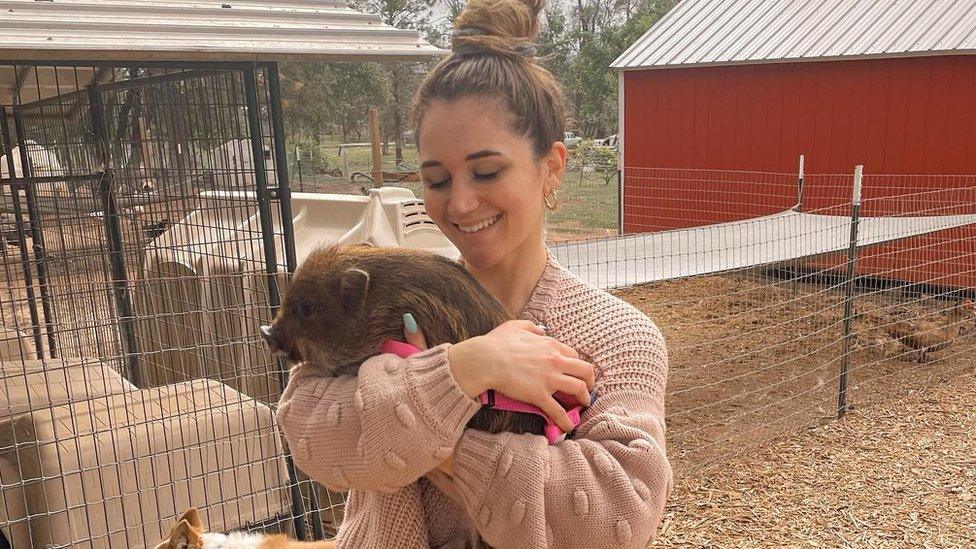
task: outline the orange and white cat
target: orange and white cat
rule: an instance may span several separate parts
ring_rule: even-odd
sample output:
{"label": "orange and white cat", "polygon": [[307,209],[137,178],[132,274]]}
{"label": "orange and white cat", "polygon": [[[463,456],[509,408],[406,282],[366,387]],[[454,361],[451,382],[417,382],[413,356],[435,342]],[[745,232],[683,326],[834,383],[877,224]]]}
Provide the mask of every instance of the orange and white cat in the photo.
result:
{"label": "orange and white cat", "polygon": [[169,538],[157,545],[155,549],[336,549],[335,541],[328,541],[308,542],[296,540],[280,534],[271,535],[259,533],[238,532],[227,534],[205,532],[204,528],[198,512],[195,508],[191,508],[180,518],[170,532]]}

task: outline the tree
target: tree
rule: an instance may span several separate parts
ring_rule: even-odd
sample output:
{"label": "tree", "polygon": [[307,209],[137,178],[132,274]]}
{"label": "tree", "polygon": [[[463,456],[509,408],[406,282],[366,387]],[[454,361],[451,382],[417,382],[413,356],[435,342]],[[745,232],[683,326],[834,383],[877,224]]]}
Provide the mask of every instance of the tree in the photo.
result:
{"label": "tree", "polygon": [[[395,144],[395,157],[397,162],[403,161],[403,136],[407,123],[406,119],[411,99],[420,82],[420,74],[415,63],[393,63],[383,66],[390,89],[389,102],[385,103],[384,116],[391,128]],[[423,31],[432,29],[432,9],[436,0],[354,0],[351,5],[358,10],[379,14],[385,24],[402,29],[410,29]]]}
{"label": "tree", "polygon": [[403,162],[403,137],[407,122],[407,115],[413,94],[419,85],[420,77],[416,68],[417,64],[401,63],[395,63],[385,67],[391,87],[390,100],[385,110],[387,119],[391,121],[395,148],[395,159],[397,163]]}
{"label": "tree", "polygon": [[574,40],[575,34],[569,26],[569,20],[566,14],[561,8],[549,6],[544,13],[540,35],[538,42],[539,46],[538,54],[539,62],[558,78],[565,78],[571,70],[572,61],[576,53],[574,49]]}
{"label": "tree", "polygon": [[616,148],[596,145],[591,142],[584,141],[578,145],[574,155],[578,160],[581,172],[581,177],[580,181],[582,181],[582,173],[589,169],[598,174],[604,179],[604,184],[607,185],[616,175],[618,167],[618,154]]}
{"label": "tree", "polygon": [[282,90],[284,114],[288,120],[288,131],[295,135],[317,140],[318,136],[335,131],[347,142],[352,136],[362,137],[362,129],[367,125],[370,106],[388,103],[390,96],[390,84],[380,66],[373,63],[286,63],[281,65]]}
{"label": "tree", "polygon": [[[575,114],[581,134],[591,136],[605,136],[616,128],[618,91],[617,74],[608,66],[661,17],[676,4],[676,0],[654,0],[646,1],[636,7],[625,1],[614,4],[609,0],[577,0],[578,4],[573,16],[580,20],[574,27],[578,35],[575,40],[578,49],[564,80],[575,100]],[[624,13],[617,12],[622,8]]]}
{"label": "tree", "polygon": [[430,21],[435,0],[353,0],[350,5],[357,10],[369,13],[379,14],[385,24],[401,29],[410,29],[419,30]]}
{"label": "tree", "polygon": [[[617,130],[617,76],[609,64],[675,4],[678,0],[552,0],[544,13],[539,41],[539,62],[551,71],[564,87],[571,127],[587,137],[603,137]],[[282,65],[283,95],[289,131],[308,139],[334,131],[346,139],[364,140],[368,133],[368,111],[370,106],[380,106],[384,141],[395,142],[397,161],[401,160],[410,102],[424,74],[438,59],[425,63],[370,64],[366,63],[310,63]],[[453,22],[466,0],[352,0],[354,8],[380,15],[384,23],[398,28],[417,30],[435,45],[449,48]],[[439,1],[439,19],[435,19],[432,6]]]}
{"label": "tree", "polygon": [[438,3],[440,7],[437,11],[442,15],[438,18],[431,17],[427,25],[423,30],[428,42],[438,47],[445,49],[450,49],[451,45],[451,37],[453,30],[453,24],[465,6],[467,0],[440,0]]}

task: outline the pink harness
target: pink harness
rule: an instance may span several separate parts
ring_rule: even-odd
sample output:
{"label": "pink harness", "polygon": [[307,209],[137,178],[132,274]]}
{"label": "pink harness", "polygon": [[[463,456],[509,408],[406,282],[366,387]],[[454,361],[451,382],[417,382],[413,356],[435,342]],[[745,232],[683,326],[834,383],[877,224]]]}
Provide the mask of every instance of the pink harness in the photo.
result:
{"label": "pink harness", "polygon": [[[550,444],[555,444],[565,438],[566,433],[556,424],[539,408],[533,405],[513,399],[494,390],[487,390],[478,397],[482,405],[494,409],[508,411],[534,414],[542,417],[546,422],[544,434]],[[568,416],[575,427],[581,423],[580,414],[584,406],[578,404],[576,397],[557,391],[553,396],[566,410]],[[379,349],[381,353],[392,353],[405,358],[422,350],[410,344],[396,340],[388,339],[382,343]]]}

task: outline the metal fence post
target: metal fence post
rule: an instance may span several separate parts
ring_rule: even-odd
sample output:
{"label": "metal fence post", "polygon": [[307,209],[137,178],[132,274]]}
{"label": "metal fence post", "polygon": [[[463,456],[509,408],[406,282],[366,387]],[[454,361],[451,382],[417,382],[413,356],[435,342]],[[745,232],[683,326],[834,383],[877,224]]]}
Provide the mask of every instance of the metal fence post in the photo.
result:
{"label": "metal fence post", "polygon": [[797,192],[797,203],[793,209],[798,212],[803,212],[803,202],[804,180],[804,165],[805,159],[803,153],[799,157]]}
{"label": "metal fence post", "polygon": [[847,390],[847,377],[852,336],[851,329],[853,308],[854,274],[857,255],[858,228],[860,212],[863,169],[863,165],[856,165],[854,174],[852,200],[850,241],[847,263],[845,288],[846,292],[844,307],[844,340],[842,362],[840,373],[838,408],[838,419],[842,418],[847,410],[846,396]]}
{"label": "metal fence post", "polygon": [[618,198],[617,225],[617,233],[619,237],[624,234],[623,221],[623,179],[622,170],[618,168],[616,175],[617,182]]}
{"label": "metal fence post", "polygon": [[120,217],[115,195],[115,178],[110,156],[110,143],[101,92],[96,83],[88,86],[93,130],[96,138],[96,146],[102,174],[99,187],[99,192],[107,241],[108,257],[111,265],[113,293],[119,318],[122,335],[122,347],[129,379],[137,387],[143,388],[139,354],[135,334],[135,320],[124,260],[124,243],[120,223]]}
{"label": "metal fence post", "polygon": [[579,175],[578,186],[582,186],[583,182],[586,163],[585,152],[585,148],[582,153],[579,152],[579,148],[577,145],[576,153],[579,159],[579,166],[580,170]]}
{"label": "metal fence post", "polygon": [[381,149],[382,137],[380,134],[378,107],[370,107],[370,127],[371,139],[372,161],[372,187],[377,188],[382,187],[384,183],[382,167],[382,147]]}
{"label": "metal fence post", "polygon": [[[298,177],[299,184],[299,188],[300,192],[304,192],[303,178],[301,157],[300,146],[296,144],[295,148],[296,152],[296,165]],[[275,139],[276,143],[280,139],[276,134]],[[283,142],[283,137],[280,138]]]}
{"label": "metal fence post", "polygon": [[18,176],[15,169],[7,117],[6,109],[0,105],[0,137],[2,137],[3,150],[8,170],[8,177],[11,181],[9,194],[14,215],[14,219],[17,229],[18,244],[25,281],[25,286],[32,327],[37,355],[39,358],[44,356],[44,348],[40,322],[40,316],[37,309],[29,254],[26,241],[26,226],[20,200],[20,184],[14,183],[13,179]]}
{"label": "metal fence post", "polygon": [[[803,208],[804,171],[804,156],[802,153],[799,158],[797,189],[797,202],[793,209],[795,212],[802,212]],[[799,259],[795,257],[792,261],[791,284],[791,292],[794,297],[797,292],[797,286]]]}
{"label": "metal fence post", "polygon": [[[297,268],[291,200],[290,181],[287,163],[283,116],[281,105],[280,77],[277,63],[270,63],[267,69],[269,84],[270,115],[272,126],[272,136],[275,152],[279,207],[281,216],[286,268],[288,273],[294,273]],[[313,487],[309,492],[309,505],[313,517],[312,524],[313,539],[320,540],[325,539],[317,492]],[[287,383],[287,370],[279,367],[281,387],[284,388]],[[296,144],[296,156],[298,160],[299,180],[301,181],[300,149]]]}
{"label": "metal fence post", "polygon": [[[261,109],[257,97],[256,69],[251,67],[243,70],[248,131],[251,142],[256,189],[268,290],[269,306],[273,317],[280,305],[280,296],[277,278],[277,263],[270,201],[272,197],[268,187],[267,176],[267,168],[265,163],[260,115]],[[307,531],[303,503],[296,470],[289,451],[285,456],[286,467],[291,488],[292,510],[296,534],[301,539],[305,538]],[[282,156],[276,147],[279,162]],[[279,189],[274,189],[276,195]],[[283,374],[278,377],[283,380]]]}
{"label": "metal fence post", "polygon": [[[35,267],[37,272],[38,284],[49,348],[49,355],[53,358],[57,358],[57,349],[53,321],[54,317],[48,284],[46,251],[40,219],[40,214],[37,204],[35,190],[32,183],[22,185],[27,206],[28,222],[31,233],[32,247],[34,251]],[[21,162],[22,177],[33,177],[32,169],[28,152],[27,142],[21,109],[14,107],[13,112]],[[42,350],[38,349],[39,357]]]}

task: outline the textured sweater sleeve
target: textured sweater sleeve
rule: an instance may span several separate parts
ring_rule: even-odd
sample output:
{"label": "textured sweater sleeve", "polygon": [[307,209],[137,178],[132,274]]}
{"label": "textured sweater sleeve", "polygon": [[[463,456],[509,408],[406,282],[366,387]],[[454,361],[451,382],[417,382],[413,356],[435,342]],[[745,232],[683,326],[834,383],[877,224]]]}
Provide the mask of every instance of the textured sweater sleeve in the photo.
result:
{"label": "textured sweater sleeve", "polygon": [[405,359],[392,354],[385,354],[370,358],[361,365],[358,376],[327,377],[311,363],[296,365],[278,405],[278,421],[297,467],[329,489],[338,490],[360,489],[392,492],[415,481],[450,455],[467,422],[480,407],[478,402],[468,397],[457,385],[447,360],[446,343]]}
{"label": "textured sweater sleeve", "polygon": [[592,359],[601,372],[595,387],[599,399],[586,413],[575,438],[549,447],[543,437],[505,433],[495,434],[466,430],[455,453],[454,479],[463,504],[486,543],[498,548],[531,547],[645,547],[655,534],[672,487],[672,470],[665,454],[663,407],[668,360],[662,335],[650,320],[635,310],[625,320],[609,318],[600,324],[615,332]]}

